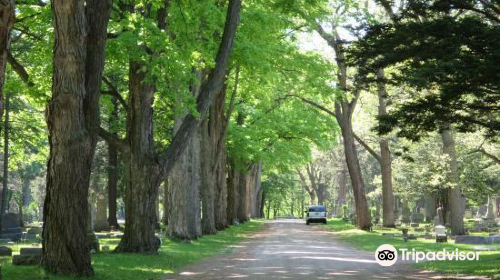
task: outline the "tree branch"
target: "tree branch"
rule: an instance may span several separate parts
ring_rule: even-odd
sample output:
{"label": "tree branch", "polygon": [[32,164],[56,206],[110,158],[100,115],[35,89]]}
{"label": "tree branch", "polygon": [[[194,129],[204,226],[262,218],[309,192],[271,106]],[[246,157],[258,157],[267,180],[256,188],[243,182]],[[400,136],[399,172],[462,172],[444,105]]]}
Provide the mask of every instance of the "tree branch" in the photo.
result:
{"label": "tree branch", "polygon": [[101,127],[99,129],[99,136],[109,144],[114,146],[119,150],[122,152],[127,153],[129,150],[129,146],[125,141],[125,140],[118,138],[117,135],[113,134]]}
{"label": "tree branch", "polygon": [[302,100],[303,102],[308,104],[330,115],[335,117],[336,115],[334,112],[327,108],[323,106],[303,97],[292,94],[289,94],[284,97],[294,97]]}
{"label": "tree branch", "polygon": [[103,76],[103,78],[102,78],[104,82],[109,88],[111,90],[106,91],[102,91],[102,94],[105,94],[113,96],[117,98],[117,99],[127,112],[128,110],[128,105],[127,103],[117,89],[109,80],[109,79]]}
{"label": "tree branch", "polygon": [[500,164],[500,158],[492,154],[487,152],[484,148],[481,147],[479,150],[480,152],[486,156],[494,161],[495,163]]}
{"label": "tree branch", "polygon": [[[235,83],[231,94],[230,102],[228,110],[225,115],[226,118],[224,123],[221,129],[221,134],[219,139],[218,140],[216,149],[215,158],[218,158],[222,152],[222,145],[225,141],[227,135],[227,131],[229,126],[231,116],[234,109],[235,98],[237,93],[239,82],[240,68],[241,67],[237,66],[236,71]],[[215,163],[213,167],[212,165],[212,169],[214,172],[217,165]]]}
{"label": "tree branch", "polygon": [[228,62],[233,46],[237,28],[240,17],[241,4],[242,0],[230,0],[227,11],[225,26],[222,38],[215,61],[215,67],[211,72],[206,81],[202,84],[199,95],[197,99],[197,110],[200,114],[200,117],[196,117],[191,114],[185,116],[180,127],[172,140],[166,151],[158,157],[160,170],[159,174],[158,183],[167,177],[178,159],[184,152],[188,145],[189,140],[195,132],[206,115],[208,109],[211,105],[216,95],[219,94],[222,87]]}
{"label": "tree branch", "polygon": [[13,56],[10,50],[9,50],[7,54],[7,60],[13,69],[24,83],[29,87],[33,87],[34,83],[29,80],[29,75],[24,66],[19,63]]}
{"label": "tree branch", "polygon": [[[320,110],[325,112],[334,117],[336,117],[336,114],[332,111],[325,107],[310,100],[296,95],[290,94],[285,97],[295,97],[300,99],[304,102]],[[355,139],[373,156],[374,156],[377,161],[381,162],[381,158],[379,154],[378,154],[365,142],[358,136],[354,133],[353,134]]]}
{"label": "tree branch", "polygon": [[353,132],[354,137],[357,141],[359,143],[377,160],[381,165],[382,163],[382,159],[380,155],[376,152],[363,140],[357,135],[354,133]]}

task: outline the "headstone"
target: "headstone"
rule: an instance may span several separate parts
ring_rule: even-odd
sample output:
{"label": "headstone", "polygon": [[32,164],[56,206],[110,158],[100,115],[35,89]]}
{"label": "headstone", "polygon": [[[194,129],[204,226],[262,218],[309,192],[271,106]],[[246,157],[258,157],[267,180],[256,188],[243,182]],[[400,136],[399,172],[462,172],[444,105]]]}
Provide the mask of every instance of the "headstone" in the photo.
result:
{"label": "headstone", "polygon": [[424,220],[424,216],[425,218],[424,214],[420,213],[413,213],[410,218],[412,223],[422,223]]}
{"label": "headstone", "polygon": [[413,234],[408,234],[407,237],[408,240],[416,240],[417,238],[417,236]]}
{"label": "headstone", "polygon": [[27,231],[28,234],[42,234],[43,228],[41,227],[31,227],[33,228],[29,228]]}
{"label": "headstone", "polygon": [[18,214],[14,213],[7,213],[5,214],[4,214],[2,220],[3,224],[2,227],[3,229],[0,234],[0,238],[5,239],[9,239],[15,241],[17,241],[21,239],[23,234],[22,235],[22,230],[20,222],[20,218]]}
{"label": "headstone", "polygon": [[467,219],[471,219],[473,218],[472,211],[470,210],[466,210],[464,213],[464,218]]}
{"label": "headstone", "polygon": [[436,211],[437,213],[436,218],[437,216],[437,222],[435,218],[435,225],[444,225],[444,215],[443,211],[444,211],[443,207],[438,207]]}
{"label": "headstone", "polygon": [[40,264],[42,256],[42,249],[40,248],[21,248],[20,251],[20,255],[14,255],[12,259],[13,266],[14,265],[36,265]]}
{"label": "headstone", "polygon": [[5,246],[1,246],[0,249],[0,256],[12,256],[12,249],[9,247]]}
{"label": "headstone", "polygon": [[455,244],[487,244],[486,239],[485,237],[481,236],[462,235],[459,235],[455,236]]}
{"label": "headstone", "polygon": [[418,228],[419,227],[419,223],[416,223],[412,222],[411,224],[410,222],[410,227],[414,228]]}
{"label": "headstone", "polygon": [[24,266],[22,265],[28,266],[32,266],[39,265],[41,261],[41,254],[40,256],[32,255],[14,255],[12,259],[12,264],[16,266]]}
{"label": "headstone", "polygon": [[495,215],[493,207],[493,203],[491,197],[488,197],[488,201],[486,209],[486,213],[484,219],[489,220],[493,220],[495,219]]}
{"label": "headstone", "polygon": [[440,225],[439,225],[435,227],[435,232],[436,242],[438,243],[443,242],[447,242],[447,238],[446,229],[444,226]]}
{"label": "headstone", "polygon": [[43,249],[39,248],[24,247],[20,249],[20,254],[23,255],[40,255],[42,254],[42,250]]}
{"label": "headstone", "polygon": [[394,234],[392,233],[382,233],[382,236],[390,237],[394,237]]}
{"label": "headstone", "polygon": [[96,236],[95,233],[88,233],[87,236],[87,244],[89,251],[94,252],[99,252],[100,248],[99,241]]}

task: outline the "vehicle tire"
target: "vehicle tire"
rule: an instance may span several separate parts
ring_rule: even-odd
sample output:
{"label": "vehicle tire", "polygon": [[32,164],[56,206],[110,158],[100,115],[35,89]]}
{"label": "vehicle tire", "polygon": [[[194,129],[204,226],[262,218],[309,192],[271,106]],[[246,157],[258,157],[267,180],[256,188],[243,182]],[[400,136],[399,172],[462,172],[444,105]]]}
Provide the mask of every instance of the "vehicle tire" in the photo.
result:
{"label": "vehicle tire", "polygon": [[308,221],[306,221],[306,225],[309,225],[311,223]]}
{"label": "vehicle tire", "polygon": [[327,220],[325,220],[327,219],[323,220],[323,224],[327,224]]}

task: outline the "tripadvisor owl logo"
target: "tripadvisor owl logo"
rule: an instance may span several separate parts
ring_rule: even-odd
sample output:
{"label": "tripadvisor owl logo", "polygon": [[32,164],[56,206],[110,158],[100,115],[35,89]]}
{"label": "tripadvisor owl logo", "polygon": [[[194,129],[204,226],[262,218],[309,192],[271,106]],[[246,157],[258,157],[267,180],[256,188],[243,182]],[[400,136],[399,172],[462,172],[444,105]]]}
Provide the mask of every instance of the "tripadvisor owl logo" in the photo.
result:
{"label": "tripadvisor owl logo", "polygon": [[385,244],[380,246],[379,246],[375,253],[375,258],[378,264],[382,266],[392,266],[397,260],[398,256],[396,248],[389,244]]}

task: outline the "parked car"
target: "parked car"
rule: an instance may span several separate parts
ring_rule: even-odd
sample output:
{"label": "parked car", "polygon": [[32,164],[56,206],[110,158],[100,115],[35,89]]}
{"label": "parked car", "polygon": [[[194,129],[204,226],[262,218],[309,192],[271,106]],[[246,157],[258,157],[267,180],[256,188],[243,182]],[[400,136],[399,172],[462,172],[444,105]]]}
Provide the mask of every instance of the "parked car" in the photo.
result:
{"label": "parked car", "polygon": [[306,224],[308,225],[311,223],[321,223],[326,224],[327,222],[327,214],[326,207],[322,205],[314,205],[309,207],[307,211],[304,211],[307,213],[306,218]]}

